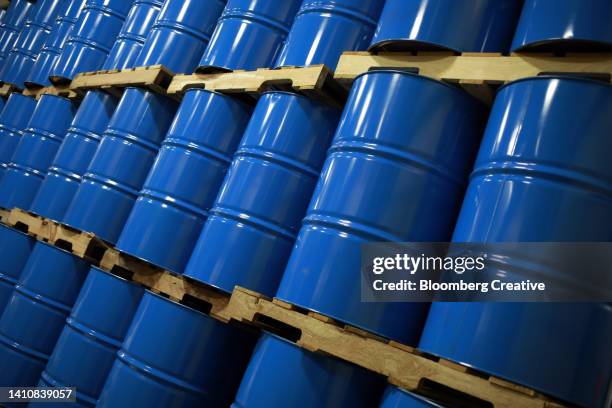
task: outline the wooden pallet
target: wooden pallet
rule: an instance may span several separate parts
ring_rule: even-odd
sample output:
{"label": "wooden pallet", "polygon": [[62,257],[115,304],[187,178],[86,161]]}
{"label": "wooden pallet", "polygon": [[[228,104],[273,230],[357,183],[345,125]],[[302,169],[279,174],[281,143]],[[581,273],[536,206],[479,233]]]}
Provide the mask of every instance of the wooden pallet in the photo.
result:
{"label": "wooden pallet", "polygon": [[168,88],[168,94],[181,94],[190,89],[197,88],[231,94],[244,93],[257,97],[260,93],[270,90],[282,90],[295,92],[336,104],[342,104],[346,98],[346,92],[333,80],[331,71],[323,65],[316,65],[307,67],[290,67],[278,69],[271,69],[263,68],[252,71],[240,71],[206,74],[197,73],[188,75],[176,75]]}
{"label": "wooden pallet", "polygon": [[70,89],[74,91],[80,91],[92,89],[103,89],[120,97],[123,88],[130,87],[144,87],[158,93],[165,94],[169,85],[171,84],[174,73],[162,65],[155,65],[146,67],[137,67],[132,69],[99,71],[83,73],[76,76],[70,85]]}
{"label": "wooden pallet", "polygon": [[104,254],[111,246],[91,233],[83,232],[73,228],[17,208],[11,210],[5,222],[8,225],[33,236],[39,240],[46,242],[68,251],[79,257],[93,262],[98,263]]}
{"label": "wooden pallet", "polygon": [[0,9],[7,9],[9,7],[10,1],[8,0],[0,0]]}
{"label": "wooden pallet", "polygon": [[408,390],[427,395],[436,394],[435,398],[445,400],[440,390],[453,391],[448,394],[459,393],[485,405],[490,404],[497,408],[537,407],[542,408],[562,407],[564,406],[530,389],[493,377],[485,375],[458,364],[426,356],[411,347],[381,338],[356,328],[341,324],[327,317],[298,308],[276,299],[270,299],[251,291],[236,287],[227,306],[210,314],[224,321],[236,320],[253,324],[269,329],[278,326],[280,331],[293,328],[297,335],[296,343],[305,349],[335,356],[385,376],[392,383]]}
{"label": "wooden pallet", "polygon": [[162,269],[149,263],[114,249],[109,249],[105,253],[100,263],[100,267],[105,270],[129,280],[140,284],[156,293],[160,294],[174,301],[189,305],[205,313],[216,314],[225,309],[229,303],[230,295],[203,284],[188,279],[184,277]]}
{"label": "wooden pallet", "polygon": [[415,54],[403,52],[388,52],[375,55],[365,52],[345,52],[340,59],[334,77],[343,86],[348,87],[357,76],[371,70],[389,68],[405,69],[434,79],[457,83],[476,96],[488,102],[493,94],[495,87],[507,82],[548,73],[582,74],[587,75],[604,75],[609,79],[612,75],[612,53],[570,54],[563,56],[555,56],[551,54],[514,54],[510,56],[503,56],[498,53],[465,53],[458,55],[448,52],[420,52]]}
{"label": "wooden pallet", "polygon": [[3,83],[0,87],[0,96],[3,97],[7,97],[11,95],[9,94],[16,93],[21,93],[22,89],[19,87],[13,84],[9,83]]}
{"label": "wooden pallet", "polygon": [[72,99],[76,99],[82,97],[82,93],[72,89],[71,90],[69,85],[54,86],[52,85],[47,87],[28,87],[23,91],[23,95],[31,96],[38,100],[42,95],[47,94],[61,96],[66,97]]}

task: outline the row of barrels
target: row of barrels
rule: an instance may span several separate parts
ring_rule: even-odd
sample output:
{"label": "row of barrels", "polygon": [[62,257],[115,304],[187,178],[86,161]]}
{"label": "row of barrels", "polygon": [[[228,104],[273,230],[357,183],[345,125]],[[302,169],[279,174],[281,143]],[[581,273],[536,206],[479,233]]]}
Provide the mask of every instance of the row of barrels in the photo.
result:
{"label": "row of barrels", "polygon": [[[458,242],[609,241],[612,221],[612,170],[607,160],[612,152],[612,90],[609,84],[588,79],[551,76],[525,79],[501,87],[491,110],[457,87],[405,72],[381,69],[356,78],[344,110],[289,92],[265,92],[253,106],[236,97],[199,89],[187,91],[181,103],[144,89],[127,88],[120,99],[99,90],[89,91],[80,103],[49,94],[36,101],[19,93],[10,96],[0,115],[0,208],[18,207],[99,236],[122,251],[229,293],[238,284],[445,358],[518,383],[584,407],[604,407],[612,372],[612,308],[611,304],[445,303],[361,303],[359,284],[361,243],[375,241],[453,241]],[[4,226],[0,228],[0,385],[76,386],[78,403],[85,406],[227,406],[234,400],[234,407],[285,406],[377,406],[384,389],[384,379],[333,358],[309,353],[274,335],[253,333],[215,320],[105,272],[64,251]],[[79,9],[51,67],[35,81],[17,67],[43,70],[27,53],[9,52],[0,79],[13,83],[71,79],[80,71],[160,64],[179,72],[325,64],[333,68],[342,51],[446,48],[458,51],[503,51],[531,46],[568,50],[578,47],[607,48],[612,44],[609,22],[612,6],[606,1],[481,1],[469,8],[457,1],[217,1],[81,1],[40,0],[35,4],[14,0],[4,19],[20,7],[31,8],[28,32],[49,24],[51,9]],[[437,406],[433,403],[389,385],[382,403],[386,407]]]}

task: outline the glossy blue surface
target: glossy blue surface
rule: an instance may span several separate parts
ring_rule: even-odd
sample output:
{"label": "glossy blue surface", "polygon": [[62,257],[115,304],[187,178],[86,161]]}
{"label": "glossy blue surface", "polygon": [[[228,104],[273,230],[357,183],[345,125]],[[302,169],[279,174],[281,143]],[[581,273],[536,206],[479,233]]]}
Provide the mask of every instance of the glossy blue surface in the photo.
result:
{"label": "glossy blue surface", "polygon": [[261,96],[225,179],[185,272],[187,276],[230,292],[236,284],[270,296],[275,294],[313,191],[340,116],[339,110],[299,95],[279,92],[271,92]]}
{"label": "glossy blue surface", "polygon": [[[456,242],[612,241],[612,170],[609,163],[612,144],[608,131],[612,126],[612,86],[587,80],[539,78],[516,81],[505,87],[498,93],[453,237]],[[612,349],[608,346],[612,333],[612,308],[611,304],[517,303],[473,303],[453,304],[437,303],[432,306],[419,347],[427,352],[460,362],[582,406],[602,408],[607,386],[612,378]]]}
{"label": "glossy blue surface", "polygon": [[117,69],[131,68],[135,67],[135,63],[145,43],[147,37],[164,3],[164,0],[134,0],[133,4],[114,45],[107,58],[102,68],[106,70]]}
{"label": "glossy blue surface", "polygon": [[337,408],[347,408],[372,407],[378,402],[384,388],[384,378],[338,359],[309,352],[284,339],[264,332],[257,345],[231,408],[297,407],[304,408],[332,407]]}
{"label": "glossy blue surface", "polygon": [[75,104],[67,98],[45,94],[39,100],[28,124],[15,150],[4,176],[0,182],[0,207],[7,208],[12,208],[16,207],[26,209],[30,206],[56,153],[60,146],[70,123],[76,110]]}
{"label": "glossy blue surface", "polygon": [[451,0],[387,0],[369,49],[380,50],[409,50],[448,49],[458,52],[507,52],[510,45],[522,6],[523,0],[483,0],[467,4],[461,1]]}
{"label": "glossy blue surface", "polygon": [[65,0],[56,18],[51,31],[41,49],[34,65],[32,69],[27,76],[25,83],[28,86],[37,86],[42,87],[51,85],[48,77],[60,56],[64,47],[65,42],[71,34],[86,0]]}
{"label": "glossy blue surface", "polygon": [[122,407],[126,406],[149,407],[227,407],[234,396],[255,341],[255,335],[220,322],[200,313],[147,291],[143,298],[107,381],[97,407]]}
{"label": "glossy blue surface", "polygon": [[110,51],[114,44],[132,4],[132,0],[87,0],[72,33],[66,42],[61,55],[51,72],[50,77],[72,80],[77,73],[95,71],[101,69]]}
{"label": "glossy blue surface", "polygon": [[286,66],[301,66],[323,64],[334,70],[341,54],[346,51],[365,50],[369,44],[384,4],[384,0],[304,0],[297,15],[282,49],[275,63],[275,67]]}
{"label": "glossy blue surface", "polygon": [[602,48],[608,50],[612,49],[612,2],[605,0],[591,0],[586,2],[579,0],[525,0],[522,12],[512,45],[512,51],[537,48],[544,51],[558,47],[567,50],[584,47],[585,49]]}
{"label": "glossy blue surface", "polygon": [[15,43],[14,47],[9,53],[0,72],[0,79],[5,82],[15,85],[22,89],[24,88],[24,82],[27,78],[35,63],[37,57],[51,30],[55,17],[62,7],[66,0],[38,0],[28,14],[27,19]]}
{"label": "glossy blue surface", "polygon": [[443,408],[442,406],[424,398],[394,386],[389,385],[385,391],[381,402],[378,408]]}
{"label": "glossy blue surface", "polygon": [[60,337],[45,369],[42,374],[42,380],[55,386],[73,386],[77,388],[77,401],[86,406],[94,406],[99,396],[116,357],[116,353],[121,346],[144,292],[143,288],[99,269],[92,267],[76,301]]}
{"label": "glossy blue surface", "polygon": [[165,0],[164,5],[146,41],[145,45],[137,59],[135,65],[142,66],[161,64],[168,68],[175,73],[192,73],[196,67],[210,39],[218,18],[221,14],[225,5],[225,0]]}
{"label": "glossy blue surface", "polygon": [[64,222],[83,231],[93,232],[99,237],[112,243],[116,242],[156,156],[161,143],[171,123],[177,107],[176,102],[162,95],[138,88],[128,88],[124,93],[111,119],[102,139],[64,218]]}
{"label": "glossy blue surface", "polygon": [[65,214],[96,151],[103,134],[117,105],[118,101],[115,97],[105,92],[97,90],[93,90],[88,92],[83,100],[45,177],[29,209],[35,213],[54,220],[62,220]]}
{"label": "glossy blue surface", "polygon": [[16,148],[36,107],[36,99],[16,93],[12,93],[9,97],[0,115],[0,182],[4,175]]}
{"label": "glossy blue surface", "polygon": [[89,269],[89,264],[67,252],[38,241],[34,247],[11,298],[0,318],[0,383],[4,386],[35,386],[60,334],[72,306]]}
{"label": "glossy blue surface", "polygon": [[[250,118],[251,108],[230,96],[201,90],[189,90],[185,95],[147,179],[121,234],[117,247],[126,252],[178,273],[182,273],[187,262],[228,168],[230,161]],[[174,237],[169,243],[168,236]]]}
{"label": "glossy blue surface", "polygon": [[418,340],[428,307],[426,303],[362,303],[360,285],[360,244],[372,241],[445,241],[449,239],[481,135],[486,109],[466,93],[449,85],[419,76],[394,71],[374,71],[358,77],[354,83],[320,178],[277,294],[279,298],[376,333],[412,345]]}
{"label": "glossy blue surface", "polygon": [[302,0],[289,0],[281,2],[275,2],[268,0],[229,0],[221,16],[206,50],[199,63],[199,70],[210,69],[235,70],[240,69],[251,70],[271,66],[281,47]]}
{"label": "glossy blue surface", "polygon": [[26,20],[27,15],[34,5],[26,0],[15,0],[10,2],[4,19],[0,25],[0,70],[8,54],[12,49],[18,37],[22,27]]}
{"label": "glossy blue surface", "polygon": [[32,237],[2,224],[0,227],[0,315],[1,315],[13,292],[14,286],[17,282],[26,263],[36,240]]}

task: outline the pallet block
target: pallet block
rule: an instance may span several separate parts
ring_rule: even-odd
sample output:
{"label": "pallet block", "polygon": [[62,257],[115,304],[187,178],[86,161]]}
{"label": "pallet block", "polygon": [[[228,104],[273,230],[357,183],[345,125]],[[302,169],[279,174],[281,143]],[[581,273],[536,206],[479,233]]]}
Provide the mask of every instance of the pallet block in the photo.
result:
{"label": "pallet block", "polygon": [[3,83],[0,87],[0,96],[3,97],[7,97],[11,95],[9,94],[16,93],[21,93],[22,89],[19,87],[15,85],[8,83]]}

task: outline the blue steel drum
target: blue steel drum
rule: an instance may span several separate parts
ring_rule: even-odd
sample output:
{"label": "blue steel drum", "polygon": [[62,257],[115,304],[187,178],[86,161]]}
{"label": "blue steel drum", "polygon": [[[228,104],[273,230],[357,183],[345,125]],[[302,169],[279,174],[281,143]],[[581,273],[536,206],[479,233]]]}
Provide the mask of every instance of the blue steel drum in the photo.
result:
{"label": "blue steel drum", "polygon": [[94,267],[92,267],[69,317],[46,367],[41,376],[42,381],[55,387],[76,386],[77,402],[84,406],[95,406],[119,349],[126,335],[144,292],[142,287]]}
{"label": "blue steel drum", "polygon": [[[121,250],[178,273],[182,273],[221,185],[234,152],[247,125],[252,109],[238,100],[226,95],[202,90],[189,90],[185,95],[142,190],[124,227],[117,245]],[[169,241],[168,236],[174,237]]]}
{"label": "blue steel drum", "polygon": [[191,73],[196,67],[210,39],[218,18],[221,14],[225,5],[225,0],[165,0],[164,5],[146,41],[145,45],[136,61],[136,66],[144,66],[160,64],[176,73]]}
{"label": "blue steel drum", "polygon": [[185,275],[229,292],[237,285],[274,297],[318,178],[328,148],[337,126],[340,115],[340,110],[299,95],[281,92],[271,92],[263,95],[260,99],[245,133],[192,255]]}
{"label": "blue steel drum", "polygon": [[275,67],[288,66],[303,66],[319,64],[324,64],[334,70],[341,54],[346,51],[365,50],[369,44],[380,14],[384,4],[384,0],[304,0],[282,49],[275,63]]}
{"label": "blue steel drum", "polygon": [[85,278],[89,267],[88,263],[62,250],[42,242],[37,242],[25,266],[19,281],[0,319],[0,385],[5,386],[35,386],[51,354]]}
{"label": "blue steel drum", "polygon": [[251,70],[271,66],[282,45],[302,0],[289,0],[281,2],[272,2],[268,0],[229,0],[221,16],[206,50],[199,64],[199,72],[209,69],[224,70],[233,70],[240,69]]}
{"label": "blue steel drum", "polygon": [[521,10],[523,0],[482,0],[468,3],[455,0],[387,0],[369,49],[378,51],[403,50],[449,49],[458,52],[507,52],[509,48]]}
{"label": "blue steel drum", "polygon": [[5,82],[10,83],[22,89],[24,88],[24,82],[27,78],[35,63],[39,53],[51,30],[55,17],[64,4],[64,0],[38,0],[28,15],[27,20],[16,41],[14,47],[9,53],[0,73],[0,79]]}
{"label": "blue steel drum", "polygon": [[378,408],[443,408],[443,406],[438,404],[423,397],[394,386],[389,385],[385,391],[381,402]]}
{"label": "blue steel drum", "polygon": [[80,106],[52,163],[46,176],[35,197],[29,210],[44,217],[58,221],[62,220],[95,153],[103,133],[106,129],[118,102],[117,98],[105,92],[98,90],[92,90],[87,93]]}
{"label": "blue steel drum", "polygon": [[62,54],[52,70],[50,76],[53,81],[70,81],[79,73],[99,70],[107,58],[110,51],[114,44],[132,4],[132,0],[87,0],[85,5],[73,30],[64,47]]}
{"label": "blue steel drum", "polygon": [[6,103],[6,99],[4,97],[0,97],[0,113],[3,110]]}
{"label": "blue steel drum", "polygon": [[485,107],[465,92],[448,84],[403,72],[375,71],[359,76],[354,83],[339,126],[277,294],[278,298],[389,338],[414,346],[419,337],[429,305],[424,303],[362,303],[360,285],[360,247],[362,243],[377,241],[443,242],[450,238],[471,165],[476,152],[485,118]]}
{"label": "blue steel drum", "polygon": [[0,315],[1,315],[13,292],[14,286],[17,282],[26,263],[33,247],[36,241],[33,237],[11,228],[0,223]]}
{"label": "blue steel drum", "polygon": [[83,231],[94,232],[98,237],[115,244],[156,156],[161,143],[172,121],[176,108],[176,102],[165,96],[137,88],[127,88],[124,93],[115,112],[64,218],[64,222]]}
{"label": "blue steel drum", "polygon": [[32,115],[36,107],[36,99],[16,93],[12,93],[9,97],[0,115],[0,181],[1,181],[7,169],[15,150],[17,147]]}
{"label": "blue steel drum", "polygon": [[228,407],[234,397],[256,339],[254,334],[215,320],[208,316],[147,291],[138,309],[100,397],[98,407],[183,407]]}
{"label": "blue steel drum", "polygon": [[284,339],[264,332],[256,346],[233,404],[231,408],[297,407],[304,408],[355,408],[376,406],[384,389],[385,381],[383,377],[356,366],[335,358],[307,351]]}
{"label": "blue steel drum", "polygon": [[27,127],[17,146],[6,171],[0,183],[0,207],[7,208],[12,208],[16,207],[26,209],[30,206],[43,180],[45,175],[59,148],[76,110],[74,103],[67,98],[46,94],[41,96],[32,115]]}
{"label": "blue steel drum", "polygon": [[576,0],[525,0],[525,2],[512,45],[512,51],[531,50],[545,51],[566,50],[612,50],[612,3],[608,0],[592,0],[588,1]]}
{"label": "blue steel drum", "polygon": [[135,66],[135,62],[139,55],[145,43],[147,37],[163,5],[164,0],[134,0],[132,7],[118,36],[116,41],[105,62],[102,69],[106,70],[132,68]]}
{"label": "blue steel drum", "polygon": [[[612,85],[587,80],[539,77],[517,81],[502,88],[498,93],[452,240],[458,242],[583,242],[612,241],[612,170],[609,164],[612,148],[609,130],[612,126]],[[524,303],[434,303],[431,309],[419,347],[423,350],[521,384],[584,407],[603,408],[606,389],[612,378],[612,308],[612,304]]]}
{"label": "blue steel drum", "polygon": [[12,0],[9,4],[4,20],[0,24],[0,70],[3,65],[9,52],[13,49],[14,44],[17,39],[28,14],[33,7],[34,4],[26,0]]}
{"label": "blue steel drum", "polygon": [[49,75],[60,56],[65,43],[72,31],[74,26],[85,3],[85,0],[65,0],[57,16],[51,31],[40,51],[35,63],[26,80],[25,85],[31,87],[41,87],[50,86]]}

